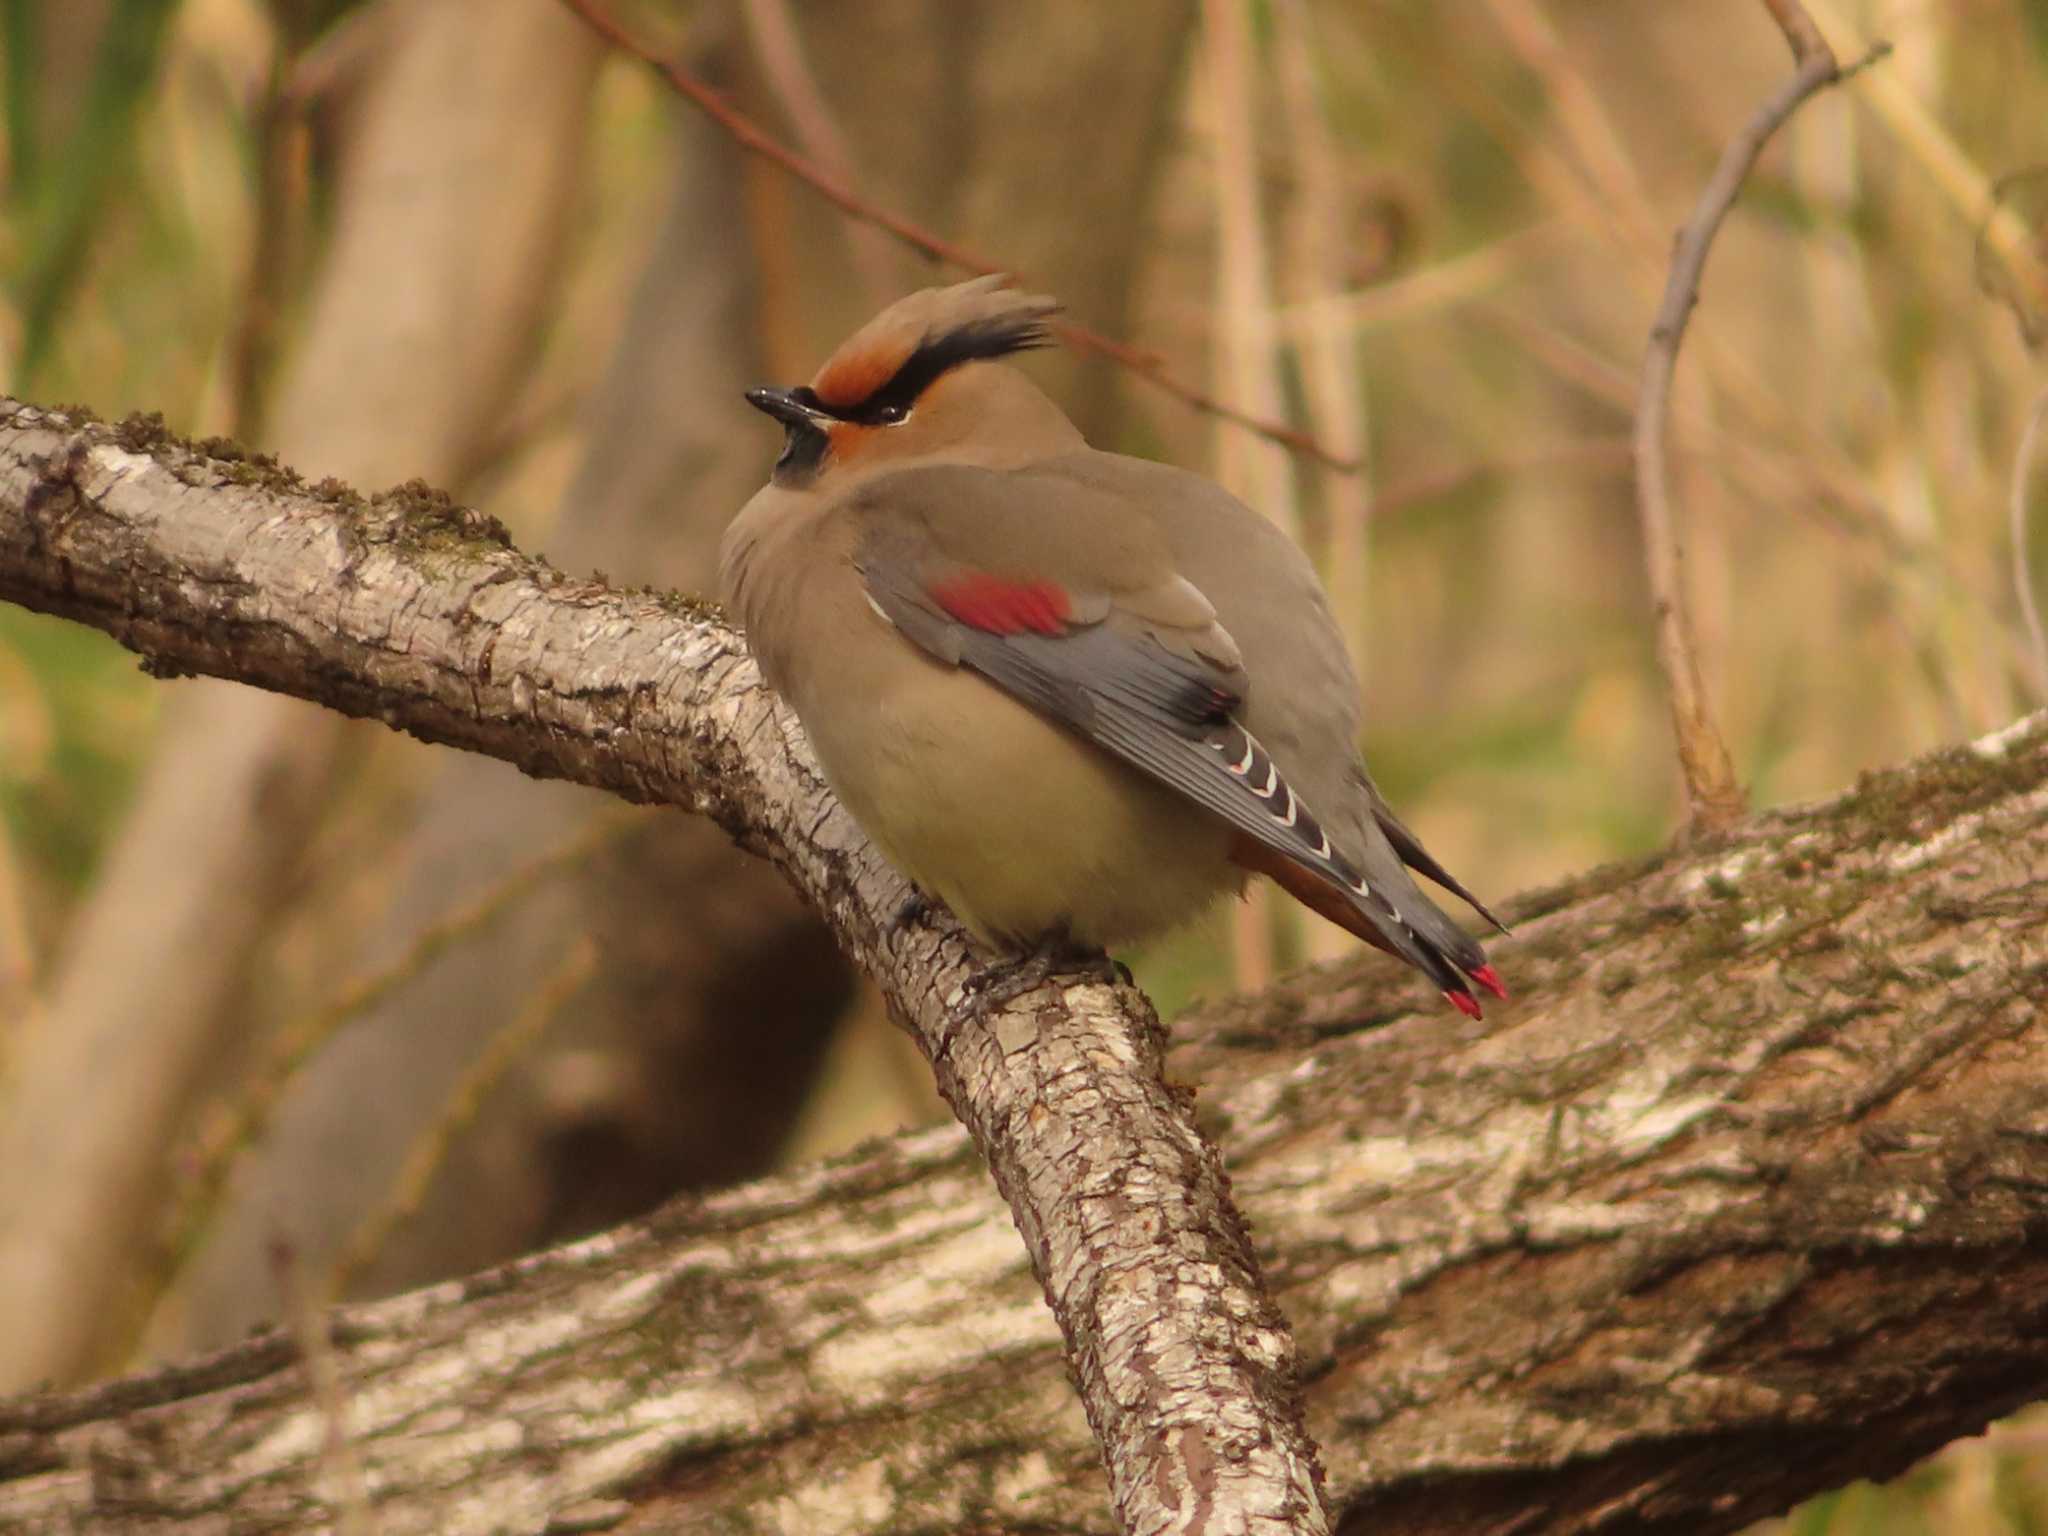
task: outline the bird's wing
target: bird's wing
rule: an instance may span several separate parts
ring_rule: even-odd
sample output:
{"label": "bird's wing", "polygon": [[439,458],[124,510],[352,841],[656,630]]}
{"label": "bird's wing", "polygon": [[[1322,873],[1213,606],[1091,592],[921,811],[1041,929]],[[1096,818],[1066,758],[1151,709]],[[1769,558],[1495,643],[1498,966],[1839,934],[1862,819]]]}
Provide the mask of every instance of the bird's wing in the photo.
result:
{"label": "bird's wing", "polygon": [[1397,905],[1400,892],[1378,890],[1336,847],[1264,748],[1236,718],[1250,686],[1234,644],[1206,598],[1174,570],[1163,542],[1145,518],[1110,498],[1071,493],[1049,498],[1025,476],[954,466],[933,466],[880,477],[857,493],[849,510],[861,523],[853,560],[875,609],[911,641],[939,660],[966,667],[1227,822],[1253,849],[1243,863],[1292,877],[1282,881],[1307,900],[1301,875],[1369,923],[1373,940],[1423,970],[1463,1008],[1472,1001],[1459,962],[1478,954],[1476,946],[1457,956],[1418,934]]}
{"label": "bird's wing", "polygon": [[1357,772],[1373,817],[1378,827],[1402,862],[1462,900],[1502,935],[1511,931],[1501,920],[1430,853],[1417,836],[1394,813],[1370,776],[1361,765]]}

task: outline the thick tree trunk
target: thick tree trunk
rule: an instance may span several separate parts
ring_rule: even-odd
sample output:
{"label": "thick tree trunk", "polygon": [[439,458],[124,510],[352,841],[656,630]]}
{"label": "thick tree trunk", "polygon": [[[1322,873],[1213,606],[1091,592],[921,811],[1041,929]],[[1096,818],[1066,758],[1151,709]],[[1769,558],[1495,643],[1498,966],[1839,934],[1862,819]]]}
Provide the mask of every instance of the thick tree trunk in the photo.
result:
{"label": "thick tree trunk", "polygon": [[[1147,1447],[1119,1440],[1114,1403],[1184,1364],[1125,1335],[1172,1323],[1187,1291],[1252,1379],[1288,1363],[1261,1316],[1241,1232],[1098,1165],[1100,1143],[1046,1137],[1090,1122],[1065,1073],[1114,1088],[1154,1038],[1125,990],[1072,984],[980,1009],[958,994],[973,968],[951,929],[884,930],[876,921],[899,888],[825,797],[721,625],[684,604],[560,576],[506,551],[473,513],[306,494],[261,465],[203,460],[134,428],[126,439],[27,408],[0,407],[0,596],[105,627],[159,667],[230,674],[621,794],[702,809],[773,858],[818,900],[927,1046],[1028,1235],[1021,1246],[960,1134],[904,1137],[829,1168],[683,1204],[598,1240],[335,1318],[339,1391],[316,1399],[280,1335],[152,1377],[0,1408],[0,1527],[40,1530],[323,1526],[333,1518],[324,1416],[345,1416],[384,1532],[671,1528],[714,1517],[734,1531],[1107,1530],[1100,1465],[1039,1292],[1051,1295],[1121,1498]],[[1850,1476],[1888,1473],[2048,1385],[2048,716],[1987,740],[1866,781],[1840,801],[1753,818],[1730,839],[1521,901],[1503,955],[1518,1001],[1468,1025],[1377,959],[1299,978],[1184,1021],[1172,1071],[1194,1085],[1299,1346],[1308,1410],[1345,1529],[1720,1532]],[[1190,1208],[1221,1195],[1195,1146],[1138,1164],[1183,1178]]]}

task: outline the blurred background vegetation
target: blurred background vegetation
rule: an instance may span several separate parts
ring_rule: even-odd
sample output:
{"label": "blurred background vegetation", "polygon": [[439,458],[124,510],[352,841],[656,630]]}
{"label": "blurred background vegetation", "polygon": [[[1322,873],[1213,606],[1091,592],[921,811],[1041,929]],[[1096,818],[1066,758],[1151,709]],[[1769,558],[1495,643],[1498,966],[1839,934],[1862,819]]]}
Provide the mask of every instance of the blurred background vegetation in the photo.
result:
{"label": "blurred background vegetation", "polygon": [[[1339,476],[1089,360],[1032,363],[1103,444],[1207,468],[1293,528],[1323,563],[1367,678],[1370,761],[1392,801],[1489,898],[1665,842],[1682,808],[1644,597],[1627,451],[1636,373],[1674,229],[1725,143],[1790,66],[1761,4],[1633,0],[1134,0],[1129,6],[999,6],[988,0],[621,0],[622,19],[861,191],[1066,297],[1077,319],[1158,353],[1177,376],[1360,459]],[[275,1239],[337,1291],[368,1294],[466,1269],[710,1185],[938,1116],[923,1070],[784,894],[710,835],[212,682],[154,682],[100,635],[0,608],[0,1151],[5,1315],[79,1314],[44,1352],[0,1358],[0,1387],[92,1373],[231,1337],[276,1309]],[[777,448],[740,388],[802,377],[866,312],[939,275],[739,151],[547,0],[3,0],[5,180],[0,209],[0,375],[10,393],[239,439],[368,490],[420,476],[491,510],[559,564],[702,591],[712,542]],[[1673,431],[1696,625],[1737,766],[1759,805],[1796,800],[2042,704],[2048,682],[2020,624],[2008,507],[2020,435],[2041,384],[2035,227],[2048,195],[2048,0],[1808,0],[1845,62],[1885,38],[1890,57],[1806,106],[1764,158],[1715,249],[1681,368]],[[1817,1500],[1787,1533],[2048,1530],[2048,1494],[2025,1420],[1948,1453],[1896,1487]],[[1164,1010],[1343,950],[1344,940],[1255,901],[1133,961]]]}

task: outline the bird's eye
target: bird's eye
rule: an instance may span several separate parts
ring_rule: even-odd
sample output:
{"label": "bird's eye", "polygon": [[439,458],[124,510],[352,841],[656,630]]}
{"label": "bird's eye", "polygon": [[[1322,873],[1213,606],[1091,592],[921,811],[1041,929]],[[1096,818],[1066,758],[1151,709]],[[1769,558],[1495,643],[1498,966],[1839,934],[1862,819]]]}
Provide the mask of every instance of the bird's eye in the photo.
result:
{"label": "bird's eye", "polygon": [[895,425],[905,421],[911,412],[909,406],[898,403],[886,403],[874,406],[869,414],[871,422],[877,425]]}

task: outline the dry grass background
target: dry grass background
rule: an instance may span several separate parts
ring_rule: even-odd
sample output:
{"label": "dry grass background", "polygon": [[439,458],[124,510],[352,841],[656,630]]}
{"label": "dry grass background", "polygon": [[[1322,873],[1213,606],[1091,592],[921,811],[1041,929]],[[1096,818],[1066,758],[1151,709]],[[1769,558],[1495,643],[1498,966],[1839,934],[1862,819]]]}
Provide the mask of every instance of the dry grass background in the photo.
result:
{"label": "dry grass background", "polygon": [[[1189,63],[1143,274],[1137,340],[1230,400],[1285,417],[1366,463],[1362,477],[1335,477],[1131,384],[1123,448],[1208,467],[1299,527],[1340,596],[1367,682],[1370,758],[1385,790],[1451,866],[1493,896],[1660,844],[1683,810],[1648,620],[1627,453],[1634,381],[1674,229],[1726,140],[1790,67],[1762,6],[1733,0],[1209,0]],[[1996,726],[2048,699],[2019,617],[2007,508],[2023,426],[2046,376],[2029,341],[2048,298],[2023,275],[2048,184],[2048,4],[2041,0],[1809,0],[1845,61],[1882,37],[1891,57],[1804,108],[1762,162],[1715,249],[1680,371],[1674,426],[1684,536],[1707,673],[1741,775],[1759,805],[1821,795],[1872,767]],[[10,191],[0,219],[0,376],[41,401],[80,400],[105,415],[152,408],[193,434],[250,429],[269,346],[288,347],[325,193],[317,136],[296,129],[270,188],[251,168],[284,16],[318,24],[323,7],[198,0],[175,6],[108,2],[131,25],[159,12],[162,51],[100,127],[124,144],[70,252],[75,281],[57,297],[31,281],[61,233],[62,201],[21,173],[21,78],[10,73]],[[26,1013],[151,742],[162,690],[100,637],[0,608],[0,1006]],[[578,458],[578,412],[615,339],[664,176],[667,108],[650,78],[615,61],[604,76],[565,292],[474,496],[537,544]],[[1889,1491],[1851,1490],[1789,1517],[1783,1531],[2017,1533],[2048,1529],[2048,1462],[2023,1423],[1953,1450]],[[1137,957],[1163,1008],[1334,947],[1261,906]],[[807,1155],[928,1110],[883,1029],[867,1028],[837,1047],[836,1093],[797,1140]],[[328,885],[345,894],[390,846],[402,793],[368,774],[326,825]],[[307,67],[346,73],[354,18],[314,38]],[[2000,255],[1982,237],[1999,186],[2025,240]],[[42,104],[83,133],[97,120],[82,99]],[[51,8],[7,0],[8,41]],[[288,971],[301,926],[267,963]],[[2032,579],[2048,584],[2039,528]]]}

